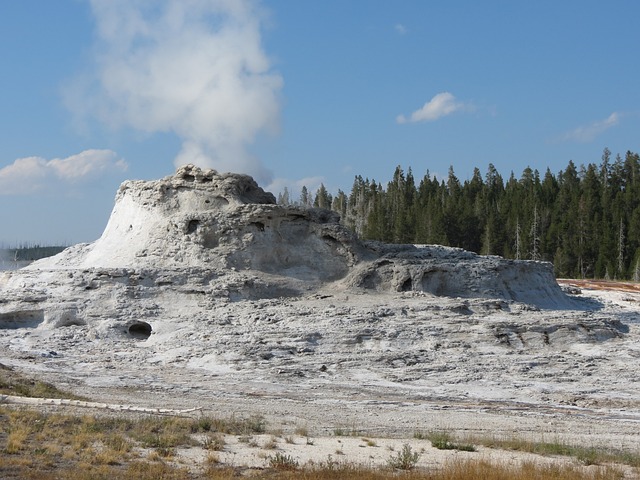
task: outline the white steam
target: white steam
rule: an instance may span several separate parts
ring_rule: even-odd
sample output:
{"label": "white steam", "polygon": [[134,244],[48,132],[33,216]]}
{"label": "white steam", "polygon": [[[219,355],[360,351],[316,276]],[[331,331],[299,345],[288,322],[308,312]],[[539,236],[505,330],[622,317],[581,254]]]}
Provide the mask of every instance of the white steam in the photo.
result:
{"label": "white steam", "polygon": [[97,37],[95,70],[71,96],[69,105],[84,117],[93,116],[114,127],[131,127],[144,132],[175,132],[183,142],[182,149],[175,159],[176,166],[191,163],[224,171],[238,171],[254,175],[259,181],[268,182],[271,176],[260,162],[249,154],[247,148],[261,131],[277,131],[280,110],[279,97],[282,81],[281,76],[274,72],[261,44],[261,29],[262,13],[257,3],[252,0],[90,0],[97,25]]}

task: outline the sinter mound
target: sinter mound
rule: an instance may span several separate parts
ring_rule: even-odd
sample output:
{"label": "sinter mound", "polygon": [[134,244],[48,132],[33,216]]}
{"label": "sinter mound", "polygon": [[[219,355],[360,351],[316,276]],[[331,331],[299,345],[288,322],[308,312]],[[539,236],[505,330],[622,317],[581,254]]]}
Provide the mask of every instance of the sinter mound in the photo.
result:
{"label": "sinter mound", "polygon": [[268,287],[259,291],[229,291],[234,298],[292,295],[304,293],[330,282],[339,282],[346,288],[392,292],[415,291],[441,296],[471,298],[490,298],[527,303],[545,308],[569,306],[569,301],[555,281],[551,263],[529,261],[511,261],[498,257],[480,256],[460,249],[437,246],[392,245],[375,242],[362,242],[339,223],[339,215],[329,210],[277,205],[274,196],[261,188],[248,175],[222,174],[188,165],[178,169],[175,175],[156,181],[130,181],[123,183],[117,194],[113,211],[103,235],[94,243],[71,247],[59,255],[33,264],[30,270],[65,269],[123,269],[128,272],[148,269],[165,272],[175,269],[194,268],[218,272],[233,271],[254,272],[259,279],[271,274],[272,293]]}
{"label": "sinter mound", "polygon": [[[251,411],[269,405],[274,415],[292,407],[303,420],[330,428],[344,421],[351,408],[358,422],[366,421],[382,429],[412,431],[427,402],[522,402],[550,407],[568,403],[585,406],[602,405],[633,408],[639,395],[634,371],[627,362],[637,352],[636,310],[623,313],[604,304],[565,295],[555,280],[550,263],[507,260],[440,246],[391,245],[361,241],[339,223],[339,217],[331,211],[279,205],[249,177],[186,166],[159,181],[129,181],[120,186],[110,220],[101,238],[93,243],[73,246],[56,256],[33,263],[29,268],[0,274],[0,363],[41,374],[83,395],[113,403],[128,401],[145,406],[184,408],[212,405]],[[369,416],[371,402],[381,415]],[[341,409],[326,408],[340,401]],[[393,413],[402,404],[403,415]]]}

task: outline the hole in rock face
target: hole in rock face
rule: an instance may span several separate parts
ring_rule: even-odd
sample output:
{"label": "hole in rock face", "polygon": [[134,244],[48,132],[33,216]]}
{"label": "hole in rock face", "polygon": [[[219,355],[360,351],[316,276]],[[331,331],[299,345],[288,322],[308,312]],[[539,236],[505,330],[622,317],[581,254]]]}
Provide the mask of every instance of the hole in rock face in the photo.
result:
{"label": "hole in rock face", "polygon": [[190,220],[187,226],[187,233],[189,234],[194,233],[197,229],[199,225],[199,220]]}
{"label": "hole in rock face", "polygon": [[152,329],[151,325],[145,322],[140,322],[132,323],[128,328],[127,333],[131,336],[137,339],[144,340],[148,339],[151,335]]}
{"label": "hole in rock face", "polygon": [[17,311],[0,314],[0,329],[36,328],[39,325],[44,321],[44,310],[27,310],[25,311]]}

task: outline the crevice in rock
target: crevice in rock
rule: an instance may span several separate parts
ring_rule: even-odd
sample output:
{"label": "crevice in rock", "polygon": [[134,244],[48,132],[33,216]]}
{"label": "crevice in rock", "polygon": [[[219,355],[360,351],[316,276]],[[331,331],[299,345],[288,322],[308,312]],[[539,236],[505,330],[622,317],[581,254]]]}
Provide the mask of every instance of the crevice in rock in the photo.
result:
{"label": "crevice in rock", "polygon": [[82,326],[86,326],[88,324],[83,320],[79,319],[75,318],[77,319],[70,319],[66,321],[64,321],[64,320],[56,325],[58,327]]}

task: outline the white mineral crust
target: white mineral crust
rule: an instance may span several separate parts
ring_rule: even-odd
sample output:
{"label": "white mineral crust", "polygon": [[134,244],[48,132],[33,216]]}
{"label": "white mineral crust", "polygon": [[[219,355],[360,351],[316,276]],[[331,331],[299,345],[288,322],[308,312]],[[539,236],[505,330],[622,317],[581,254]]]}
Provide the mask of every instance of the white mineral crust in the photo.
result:
{"label": "white mineral crust", "polygon": [[470,422],[463,412],[475,411],[474,423],[495,422],[495,415],[519,415],[526,410],[546,418],[579,412],[592,419],[613,418],[603,437],[640,419],[640,387],[634,365],[640,354],[637,298],[631,294],[617,298],[565,294],[554,278],[552,264],[481,256],[458,249],[439,246],[390,245],[361,241],[340,225],[338,216],[331,211],[279,205],[248,176],[214,172],[187,166],[161,181],[126,181],[118,191],[113,212],[102,236],[95,243],[72,246],[58,255],[0,275],[0,364],[36,373],[71,390],[105,402],[127,401],[145,407],[182,409],[207,406],[225,411],[248,410],[281,417],[294,416],[328,430],[351,419],[383,432],[410,431],[426,418],[439,418],[444,405],[463,414],[447,418],[454,427]]}

